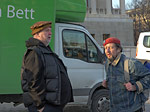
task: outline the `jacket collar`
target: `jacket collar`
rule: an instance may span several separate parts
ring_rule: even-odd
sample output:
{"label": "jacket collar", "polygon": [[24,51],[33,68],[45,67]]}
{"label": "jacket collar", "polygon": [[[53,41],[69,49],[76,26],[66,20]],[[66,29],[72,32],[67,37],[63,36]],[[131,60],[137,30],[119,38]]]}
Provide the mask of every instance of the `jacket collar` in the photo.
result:
{"label": "jacket collar", "polygon": [[116,66],[118,63],[121,57],[121,53],[119,53],[115,60],[112,62],[109,60],[108,59],[108,64],[113,64],[111,65]]}
{"label": "jacket collar", "polygon": [[39,45],[39,47],[43,53],[53,53],[49,45],[47,47],[44,45],[45,46]]}

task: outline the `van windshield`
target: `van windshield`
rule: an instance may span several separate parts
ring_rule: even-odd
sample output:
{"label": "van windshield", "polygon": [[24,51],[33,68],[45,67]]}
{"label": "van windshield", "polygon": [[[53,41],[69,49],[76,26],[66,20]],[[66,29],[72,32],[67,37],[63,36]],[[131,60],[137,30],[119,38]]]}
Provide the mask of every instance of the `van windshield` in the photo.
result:
{"label": "van windshield", "polygon": [[150,48],[150,36],[144,36],[143,46],[144,45],[146,47]]}

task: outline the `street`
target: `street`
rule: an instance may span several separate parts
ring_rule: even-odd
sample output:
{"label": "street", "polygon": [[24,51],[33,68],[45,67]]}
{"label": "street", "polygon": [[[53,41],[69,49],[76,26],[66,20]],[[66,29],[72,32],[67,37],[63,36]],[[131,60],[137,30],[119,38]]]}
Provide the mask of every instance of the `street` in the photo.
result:
{"label": "street", "polygon": [[[5,104],[0,104],[0,112],[27,112],[27,109],[22,105],[24,104],[19,105],[15,107],[14,108],[13,103],[3,103]],[[88,108],[85,106],[73,105],[75,106],[70,105],[66,107],[64,111],[65,112],[90,112]]]}
{"label": "street", "polygon": [[[24,108],[23,104],[19,105],[15,107],[14,108],[13,103],[3,103],[5,104],[0,104],[0,112],[27,112],[27,110],[28,109]],[[87,107],[82,105],[83,106],[75,105],[69,105],[65,108],[64,112],[90,112],[90,111]],[[147,103],[146,106],[146,111],[144,112],[150,112],[150,103]]]}

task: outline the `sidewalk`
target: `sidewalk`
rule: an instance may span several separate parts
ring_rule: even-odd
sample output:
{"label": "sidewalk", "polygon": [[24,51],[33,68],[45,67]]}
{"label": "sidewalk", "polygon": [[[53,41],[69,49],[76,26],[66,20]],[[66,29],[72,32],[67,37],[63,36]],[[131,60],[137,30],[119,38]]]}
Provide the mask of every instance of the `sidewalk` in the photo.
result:
{"label": "sidewalk", "polygon": [[[25,108],[23,104],[19,105],[15,107],[14,108],[13,103],[2,103],[4,104],[0,104],[0,112],[28,112],[26,108]],[[87,106],[83,105],[67,105],[67,106],[64,111],[65,112],[90,112],[90,111]],[[146,104],[146,111],[144,112],[150,112],[150,101],[149,103],[150,99]]]}

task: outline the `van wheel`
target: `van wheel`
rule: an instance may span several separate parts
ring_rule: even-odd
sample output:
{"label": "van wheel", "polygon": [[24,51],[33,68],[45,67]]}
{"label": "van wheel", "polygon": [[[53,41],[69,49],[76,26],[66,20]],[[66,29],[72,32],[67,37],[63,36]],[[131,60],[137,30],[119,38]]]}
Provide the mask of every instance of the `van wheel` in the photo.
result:
{"label": "van wheel", "polygon": [[101,89],[97,91],[93,94],[92,98],[91,111],[94,112],[110,112],[109,104],[110,102],[108,92],[109,91],[105,89]]}

